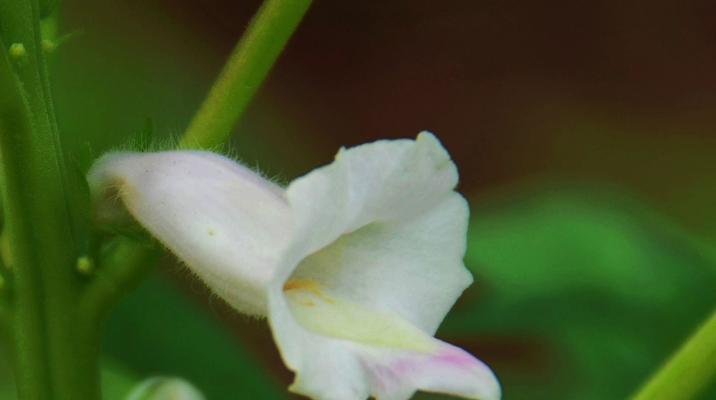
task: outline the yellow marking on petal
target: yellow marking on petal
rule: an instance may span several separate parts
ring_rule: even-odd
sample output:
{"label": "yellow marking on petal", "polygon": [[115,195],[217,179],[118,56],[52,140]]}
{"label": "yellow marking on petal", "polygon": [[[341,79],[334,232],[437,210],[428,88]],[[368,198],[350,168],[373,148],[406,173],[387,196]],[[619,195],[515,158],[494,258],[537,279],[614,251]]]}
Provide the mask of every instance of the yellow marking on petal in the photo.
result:
{"label": "yellow marking on petal", "polygon": [[320,291],[320,284],[314,280],[310,279],[290,279],[284,283],[283,290],[286,291],[300,289],[311,291],[311,292]]}
{"label": "yellow marking on petal", "polygon": [[326,294],[319,282],[311,279],[291,279],[286,282],[283,287],[289,306],[296,321],[306,329],[315,333],[377,347],[408,349],[427,353],[435,350],[435,343],[432,337],[398,316],[375,310]]}
{"label": "yellow marking on petal", "polygon": [[284,292],[295,290],[299,290],[307,292],[315,296],[324,301],[329,303],[333,303],[334,301],[331,297],[326,295],[321,289],[321,285],[317,281],[310,279],[290,279],[284,284],[283,288]]}

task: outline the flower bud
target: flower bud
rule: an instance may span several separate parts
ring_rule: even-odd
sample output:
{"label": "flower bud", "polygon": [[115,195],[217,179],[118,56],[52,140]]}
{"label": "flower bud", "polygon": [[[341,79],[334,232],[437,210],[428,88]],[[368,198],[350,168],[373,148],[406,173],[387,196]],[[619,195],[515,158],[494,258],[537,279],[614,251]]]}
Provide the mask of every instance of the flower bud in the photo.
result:
{"label": "flower bud", "polygon": [[127,400],[205,400],[205,397],[192,385],[183,379],[171,377],[154,377],[144,381],[140,384],[128,395]]}

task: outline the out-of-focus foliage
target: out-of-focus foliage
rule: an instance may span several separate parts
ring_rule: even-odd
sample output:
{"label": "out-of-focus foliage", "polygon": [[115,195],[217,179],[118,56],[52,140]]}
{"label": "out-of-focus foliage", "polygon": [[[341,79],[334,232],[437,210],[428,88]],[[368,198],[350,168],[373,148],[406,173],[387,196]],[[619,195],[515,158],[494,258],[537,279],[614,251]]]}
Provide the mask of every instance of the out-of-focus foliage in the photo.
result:
{"label": "out-of-focus foliage", "polygon": [[[105,328],[106,333],[104,347],[106,357],[102,372],[103,398],[107,400],[122,400],[142,378],[157,375],[170,375],[184,377],[202,390],[208,399],[240,398],[263,399],[286,399],[285,389],[275,383],[268,372],[228,332],[225,326],[195,305],[164,280],[154,274],[118,307]],[[12,400],[16,398],[8,370],[2,369],[0,377],[0,400]]]}
{"label": "out-of-focus foliage", "polygon": [[158,375],[167,375],[185,378],[205,394],[208,399],[234,398],[238,396],[255,399],[281,399],[285,390],[273,381],[265,368],[259,366],[256,359],[228,334],[227,327],[200,309],[165,281],[154,275],[116,309],[108,325],[104,349],[107,354],[124,365],[131,366],[133,372],[143,377]]}
{"label": "out-of-focus foliage", "polygon": [[[58,116],[64,144],[71,162],[85,171],[93,159],[109,149],[140,148],[147,121],[151,121],[155,146],[170,147],[182,133],[227,56],[216,48],[217,43],[208,43],[172,19],[155,2],[142,3],[141,12],[137,15],[123,4],[88,2],[66,2],[63,7],[67,22],[62,33],[71,35],[52,55],[51,59]],[[310,154],[311,135],[299,136],[294,126],[295,122],[283,116],[260,96],[236,128],[239,133],[225,150],[239,157],[248,165],[283,180],[294,171],[311,167],[306,161]],[[249,16],[256,5],[246,3],[243,8]],[[254,127],[261,124],[261,131]]]}
{"label": "out-of-focus foliage", "polygon": [[[101,379],[103,391],[103,400],[122,400],[140,380],[139,378],[127,369],[119,365],[115,362],[104,360],[102,364]],[[0,400],[17,400],[15,388],[12,382],[10,371],[3,369],[0,373]]]}
{"label": "out-of-focus foliage", "polygon": [[476,354],[483,354],[501,377],[507,399],[607,399],[626,398],[661,363],[716,305],[716,264],[709,250],[673,226],[650,213],[644,205],[616,195],[603,187],[562,187],[542,184],[539,189],[511,196],[500,196],[487,203],[476,202],[466,261],[476,276],[476,283],[446,322],[441,334],[449,339],[473,349]]}
{"label": "out-of-focus foliage", "polygon": [[102,380],[103,400],[119,400],[124,399],[139,382],[141,382],[141,378],[126,368],[113,361],[104,360],[102,370]]}

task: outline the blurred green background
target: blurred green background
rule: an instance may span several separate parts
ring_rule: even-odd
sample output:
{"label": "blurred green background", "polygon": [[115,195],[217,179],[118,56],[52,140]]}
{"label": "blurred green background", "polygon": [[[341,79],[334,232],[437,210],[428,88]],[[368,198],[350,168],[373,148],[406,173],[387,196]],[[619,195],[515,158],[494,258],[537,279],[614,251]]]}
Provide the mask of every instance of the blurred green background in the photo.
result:
{"label": "blurred green background", "polygon": [[[477,279],[449,316],[437,336],[466,348],[492,366],[503,383],[505,399],[618,399],[627,397],[716,306],[716,134],[716,3],[705,1],[542,2],[397,0],[386,2],[317,1],[237,128],[231,145],[245,162],[285,182],[329,161],[338,148],[381,138],[412,137],[425,128],[436,133],[455,159],[461,174],[460,190],[471,201],[472,219],[466,263]],[[59,121],[70,160],[85,168],[88,157],[127,143],[151,118],[156,133],[170,137],[180,135],[260,1],[64,0],[60,32],[73,34],[51,57]],[[291,375],[283,366],[265,323],[237,315],[167,256],[148,280],[121,304],[105,327],[106,398],[119,399],[137,379],[152,375],[178,375],[195,383],[212,399],[286,399]],[[703,398],[716,398],[715,389]]]}

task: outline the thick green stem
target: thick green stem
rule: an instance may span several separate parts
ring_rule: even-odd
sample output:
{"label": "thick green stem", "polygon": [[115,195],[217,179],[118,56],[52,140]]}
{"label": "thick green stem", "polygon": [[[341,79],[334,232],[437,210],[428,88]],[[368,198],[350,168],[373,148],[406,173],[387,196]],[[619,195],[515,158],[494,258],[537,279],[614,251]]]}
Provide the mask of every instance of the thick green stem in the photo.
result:
{"label": "thick green stem", "polygon": [[223,144],[228,138],[235,124],[273,65],[311,4],[311,0],[267,0],[255,16],[242,38],[238,43],[199,110],[191,122],[180,143],[182,148],[211,148]]}
{"label": "thick green stem", "polygon": [[[5,180],[4,197],[6,232],[9,236],[11,250],[7,261],[13,270],[13,317],[16,361],[15,366],[17,388],[21,399],[51,400],[56,399],[93,400],[99,398],[97,358],[97,327],[86,325],[76,312],[82,280],[73,267],[77,258],[77,246],[68,196],[65,164],[55,119],[45,58],[42,49],[39,21],[41,8],[36,0],[0,1],[0,24],[3,43],[1,64],[0,143]],[[11,61],[5,54],[11,46]]]}
{"label": "thick green stem", "polygon": [[716,326],[716,311],[711,316],[682,346],[668,361],[639,391],[632,400],[684,400],[697,398],[716,377]]}

